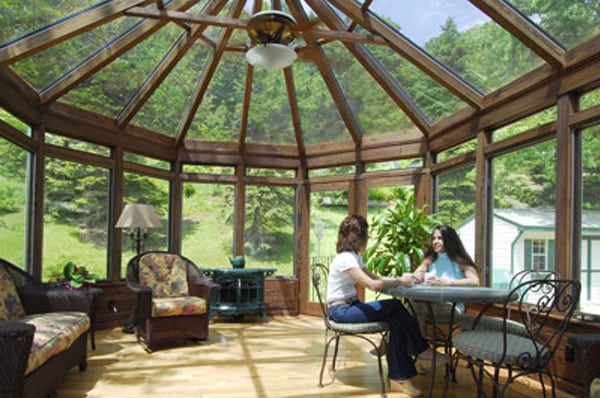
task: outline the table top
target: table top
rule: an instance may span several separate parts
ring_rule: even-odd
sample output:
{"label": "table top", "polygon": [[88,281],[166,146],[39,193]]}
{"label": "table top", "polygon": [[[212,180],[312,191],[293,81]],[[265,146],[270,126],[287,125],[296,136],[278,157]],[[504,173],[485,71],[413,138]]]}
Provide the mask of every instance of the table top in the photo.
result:
{"label": "table top", "polygon": [[388,289],[384,292],[390,295],[410,298],[414,300],[437,302],[488,303],[500,303],[505,301],[510,293],[509,290],[487,287],[448,286],[425,286],[419,285],[411,287],[405,286],[400,286]]}
{"label": "table top", "polygon": [[276,270],[275,268],[222,268],[210,269],[202,268],[201,271],[206,274],[212,275],[216,272],[231,274],[243,274],[262,273],[268,276],[272,275]]}

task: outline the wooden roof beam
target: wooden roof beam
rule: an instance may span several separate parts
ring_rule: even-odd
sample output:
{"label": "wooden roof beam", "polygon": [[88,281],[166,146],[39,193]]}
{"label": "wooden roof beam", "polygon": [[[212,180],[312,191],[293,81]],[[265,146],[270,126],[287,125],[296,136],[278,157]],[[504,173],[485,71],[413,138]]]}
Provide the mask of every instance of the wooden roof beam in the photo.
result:
{"label": "wooden roof beam", "polygon": [[[201,79],[193,94],[193,99],[187,110],[177,134],[176,143],[176,147],[181,146],[192,122],[196,112],[202,100],[211,81],[218,64],[222,56],[230,37],[233,32],[233,28],[225,28],[218,41],[218,45],[212,56],[207,68],[204,69]],[[238,17],[243,10],[245,0],[236,0],[230,12],[234,17]]]}
{"label": "wooden roof beam", "polygon": [[[182,36],[154,70],[148,77],[142,86],[139,87],[137,91],[117,117],[117,124],[119,128],[123,128],[127,124],[128,124],[172,70],[196,41],[198,37],[202,34],[207,27],[207,25],[193,27],[191,34]],[[208,13],[217,13],[226,5],[226,0],[221,0],[211,4],[210,8],[205,11]]]}
{"label": "wooden roof beam", "polygon": [[[158,21],[148,20],[141,23],[130,31],[125,35],[121,36],[93,56],[88,59],[72,71],[43,90],[40,94],[42,104],[47,104],[55,100],[126,52],[140,42],[165,25],[169,21]],[[186,9],[191,7],[195,4],[196,0],[174,0],[169,4],[169,8],[182,9]]]}
{"label": "wooden roof beam", "polygon": [[497,0],[468,0],[474,5],[507,30],[511,34],[551,65],[560,68],[564,67],[566,63],[566,50],[557,43],[542,30],[507,3]]}
{"label": "wooden roof beam", "polygon": [[248,22],[237,19],[227,17],[212,15],[208,15],[204,13],[200,14],[194,14],[178,11],[163,10],[151,9],[143,7],[134,7],[125,12],[125,15],[141,17],[152,19],[164,20],[182,23],[186,22],[195,24],[215,26],[227,28],[240,29],[246,29],[247,23]]}
{"label": "wooden roof beam", "polygon": [[[346,47],[356,58],[378,83],[380,86],[403,111],[420,130],[426,134],[432,126],[427,118],[398,84],[372,55],[361,45],[346,42],[342,42]],[[309,5],[330,28],[340,29],[343,25],[343,22],[335,12],[321,0],[305,0]]]}
{"label": "wooden roof beam", "polygon": [[247,128],[248,127],[249,113],[252,89],[253,77],[254,66],[248,63],[247,64],[244,96],[242,106],[242,114],[240,126],[240,134],[239,139],[238,146],[240,153],[244,151],[245,147],[245,143]]}
{"label": "wooden roof beam", "polygon": [[145,0],[121,0],[107,3],[91,8],[84,12],[73,15],[58,22],[47,26],[31,35],[16,41],[4,47],[0,48],[0,68],[16,62],[30,55],[37,53],[67,40],[71,38],[91,30],[96,27],[111,21],[122,15],[124,11],[133,6],[153,3],[153,1]]}
{"label": "wooden roof beam", "polygon": [[[143,7],[134,7],[125,12],[125,15],[132,16],[143,17],[153,19],[164,19],[181,24],[188,23],[206,25],[245,30],[247,26],[247,21],[227,17],[202,14],[192,14],[185,12],[151,9]],[[378,35],[349,32],[344,30],[311,29],[303,32],[304,36],[318,37],[320,39],[330,41],[337,40],[347,42],[369,43],[382,45],[388,42]]]}
{"label": "wooden roof beam", "polygon": [[[329,62],[327,62],[326,57],[321,47],[315,44],[314,40],[307,40],[306,42],[309,53],[320,72],[329,91],[348,130],[349,131],[356,146],[360,146],[364,133],[354,115],[341,89]],[[288,0],[288,5],[297,20],[304,21],[308,20],[300,3],[299,0]]]}
{"label": "wooden roof beam", "polygon": [[445,87],[477,110],[482,108],[483,95],[477,90],[441,64],[435,59],[415,45],[409,40],[383,22],[375,15],[369,11],[364,12],[357,3],[343,0],[329,0],[329,2],[352,19],[369,31],[377,33],[386,39],[392,48],[413,64],[440,84]]}

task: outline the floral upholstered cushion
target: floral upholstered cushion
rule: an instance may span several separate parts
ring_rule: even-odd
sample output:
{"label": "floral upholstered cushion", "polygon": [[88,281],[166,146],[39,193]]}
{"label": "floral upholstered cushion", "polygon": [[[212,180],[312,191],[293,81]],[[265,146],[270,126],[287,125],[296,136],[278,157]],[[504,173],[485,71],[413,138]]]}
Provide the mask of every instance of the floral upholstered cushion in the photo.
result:
{"label": "floral upholstered cushion", "polygon": [[25,312],[15,286],[12,276],[8,273],[4,267],[0,265],[0,320],[4,320],[13,321],[25,316]]}
{"label": "floral upholstered cushion", "polygon": [[196,315],[205,314],[207,311],[207,301],[202,298],[194,296],[184,296],[186,297],[164,298],[154,298],[152,301],[152,317],[162,317],[184,315]]}
{"label": "floral upholstered cushion", "polygon": [[153,292],[153,297],[159,298],[162,297],[176,297],[188,295],[187,271],[187,266],[186,261],[176,254],[162,253],[147,253],[140,258],[139,265],[139,282],[143,285],[151,288]]}
{"label": "floral upholstered cushion", "polygon": [[69,348],[73,342],[90,328],[90,320],[86,313],[79,312],[53,312],[49,313],[34,314],[23,317],[21,321],[34,325],[36,328],[32,347],[27,366],[26,374],[28,374],[43,364],[51,357]]}

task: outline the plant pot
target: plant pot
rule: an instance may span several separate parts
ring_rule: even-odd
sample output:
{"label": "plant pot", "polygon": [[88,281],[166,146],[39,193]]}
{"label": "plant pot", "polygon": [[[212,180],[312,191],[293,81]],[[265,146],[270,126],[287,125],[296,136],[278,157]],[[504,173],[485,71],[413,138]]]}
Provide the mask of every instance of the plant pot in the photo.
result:
{"label": "plant pot", "polygon": [[240,269],[245,267],[245,260],[244,256],[237,256],[233,258],[229,258],[231,264],[233,268]]}

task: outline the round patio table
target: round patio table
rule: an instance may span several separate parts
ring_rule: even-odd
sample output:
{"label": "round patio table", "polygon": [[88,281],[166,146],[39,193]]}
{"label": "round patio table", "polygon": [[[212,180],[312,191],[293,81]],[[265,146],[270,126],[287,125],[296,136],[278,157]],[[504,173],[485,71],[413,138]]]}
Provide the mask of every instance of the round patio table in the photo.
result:
{"label": "round patio table", "polygon": [[[481,317],[490,305],[497,303],[503,303],[508,300],[514,300],[518,297],[509,297],[510,290],[487,287],[445,286],[415,285],[413,286],[399,286],[386,290],[385,293],[394,296],[408,298],[406,299],[425,303],[427,307],[429,315],[429,321],[432,326],[433,337],[429,340],[434,353],[441,341],[447,358],[451,354],[452,346],[452,332],[454,328],[454,317],[455,307],[457,303],[475,303],[486,304],[479,313],[477,318]],[[431,303],[451,303],[452,305],[448,322],[448,330],[447,334],[442,332],[436,325],[436,314],[432,307]],[[446,393],[450,377],[455,381],[454,377],[455,373],[453,364],[451,362],[446,364],[444,395]],[[428,396],[432,397],[436,365],[436,355],[433,355],[430,373],[430,379]],[[438,333],[442,335],[438,337]]]}

